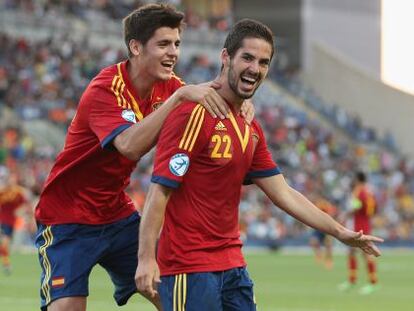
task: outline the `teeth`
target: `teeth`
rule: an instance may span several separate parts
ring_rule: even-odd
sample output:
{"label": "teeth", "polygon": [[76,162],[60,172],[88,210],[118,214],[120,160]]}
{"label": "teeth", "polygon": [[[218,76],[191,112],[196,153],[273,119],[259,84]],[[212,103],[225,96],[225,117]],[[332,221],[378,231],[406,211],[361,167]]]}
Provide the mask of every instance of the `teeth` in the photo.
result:
{"label": "teeth", "polygon": [[249,82],[254,83],[256,82],[256,79],[250,77],[242,76],[243,79]]}

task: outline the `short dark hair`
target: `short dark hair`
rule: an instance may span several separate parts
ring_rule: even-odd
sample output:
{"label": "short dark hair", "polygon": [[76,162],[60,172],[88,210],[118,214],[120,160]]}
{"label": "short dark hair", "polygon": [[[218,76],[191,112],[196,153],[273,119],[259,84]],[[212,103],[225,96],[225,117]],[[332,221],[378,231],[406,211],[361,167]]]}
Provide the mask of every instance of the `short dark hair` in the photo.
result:
{"label": "short dark hair", "polygon": [[365,183],[367,179],[367,177],[365,173],[361,171],[357,171],[359,172],[356,172],[355,178],[358,182]]}
{"label": "short dark hair", "polygon": [[183,25],[184,13],[177,10],[172,6],[167,4],[149,4],[136,9],[123,19],[124,36],[124,40],[128,50],[128,56],[131,56],[129,45],[130,40],[135,39],[145,45],[155,32],[159,28],[163,27],[178,28],[181,33]]}
{"label": "short dark hair", "polygon": [[271,58],[273,57],[274,49],[274,44],[273,33],[269,27],[262,23],[258,21],[251,19],[242,19],[233,26],[230,31],[224,43],[224,47],[231,58],[235,55],[238,49],[242,47],[243,40],[247,38],[257,38],[262,39],[269,43],[272,49]]}

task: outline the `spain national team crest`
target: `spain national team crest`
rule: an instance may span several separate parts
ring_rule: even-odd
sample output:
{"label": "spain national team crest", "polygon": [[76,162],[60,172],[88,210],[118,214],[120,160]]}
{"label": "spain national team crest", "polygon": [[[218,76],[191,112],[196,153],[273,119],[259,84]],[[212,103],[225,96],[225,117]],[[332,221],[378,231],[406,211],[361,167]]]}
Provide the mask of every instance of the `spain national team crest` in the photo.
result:
{"label": "spain national team crest", "polygon": [[130,109],[126,109],[122,111],[122,115],[121,113],[123,119],[129,122],[136,123],[135,113],[131,110]]}
{"label": "spain national team crest", "polygon": [[171,157],[169,164],[170,171],[176,176],[184,176],[188,170],[190,162],[189,158],[186,154],[180,153]]}

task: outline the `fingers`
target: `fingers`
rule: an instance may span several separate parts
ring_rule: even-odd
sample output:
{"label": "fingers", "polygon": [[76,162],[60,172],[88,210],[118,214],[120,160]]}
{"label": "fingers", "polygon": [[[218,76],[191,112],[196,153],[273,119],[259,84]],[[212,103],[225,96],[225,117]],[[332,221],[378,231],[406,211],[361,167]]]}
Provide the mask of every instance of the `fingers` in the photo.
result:
{"label": "fingers", "polygon": [[205,99],[201,99],[199,102],[207,111],[213,118],[217,118],[217,114],[219,111],[215,109],[211,106],[210,102]]}
{"label": "fingers", "polygon": [[248,99],[244,101],[241,107],[241,111],[240,111],[242,118],[243,116],[248,124],[249,124],[253,121],[255,113],[255,110],[252,101]]}
{"label": "fingers", "polygon": [[217,81],[211,81],[209,85],[211,88],[216,89],[216,90],[221,88],[221,83],[220,83]]}
{"label": "fingers", "polygon": [[385,241],[381,238],[369,235],[366,235],[362,238],[364,238],[364,240],[375,242],[382,243]]}
{"label": "fingers", "polygon": [[158,294],[156,290],[156,288],[152,278],[148,275],[143,275],[145,276],[138,277],[138,278],[136,282],[138,291],[146,296],[153,297]]}
{"label": "fingers", "polygon": [[358,240],[357,244],[359,248],[360,248],[366,253],[370,255],[373,255],[377,257],[381,255],[379,248],[375,245],[374,241],[375,242],[381,243],[385,241],[381,238],[369,235],[362,235]]}
{"label": "fingers", "polygon": [[211,89],[205,97],[200,102],[215,119],[217,116],[224,120],[225,118],[229,112],[229,108],[225,101],[220,97],[216,91],[210,88]]}
{"label": "fingers", "polygon": [[378,247],[373,243],[368,243],[359,247],[367,254],[370,255],[375,255],[373,256],[377,257],[381,256],[381,253]]}
{"label": "fingers", "polygon": [[157,288],[159,283],[161,283],[159,271],[158,269],[152,273],[138,270],[136,276],[135,275],[135,280],[138,291],[139,292],[144,295],[144,296],[154,298],[157,294],[158,296]]}

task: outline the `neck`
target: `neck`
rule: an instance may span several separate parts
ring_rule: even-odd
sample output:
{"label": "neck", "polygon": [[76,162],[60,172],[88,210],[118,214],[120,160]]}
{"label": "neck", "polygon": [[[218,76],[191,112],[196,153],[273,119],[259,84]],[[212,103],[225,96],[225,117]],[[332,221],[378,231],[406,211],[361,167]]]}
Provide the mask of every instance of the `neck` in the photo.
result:
{"label": "neck", "polygon": [[217,93],[233,108],[237,115],[239,113],[243,102],[244,102],[244,99],[236,95],[230,87],[226,78],[225,80],[223,75],[222,75],[218,78],[218,82],[221,84],[221,88],[217,90]]}
{"label": "neck", "polygon": [[[136,56],[130,59],[127,68],[128,76],[132,83],[134,88],[137,92],[139,97],[142,99],[146,99],[150,97],[153,87],[156,81],[146,74],[143,65],[142,67],[139,60]],[[145,79],[141,78],[145,76]]]}

